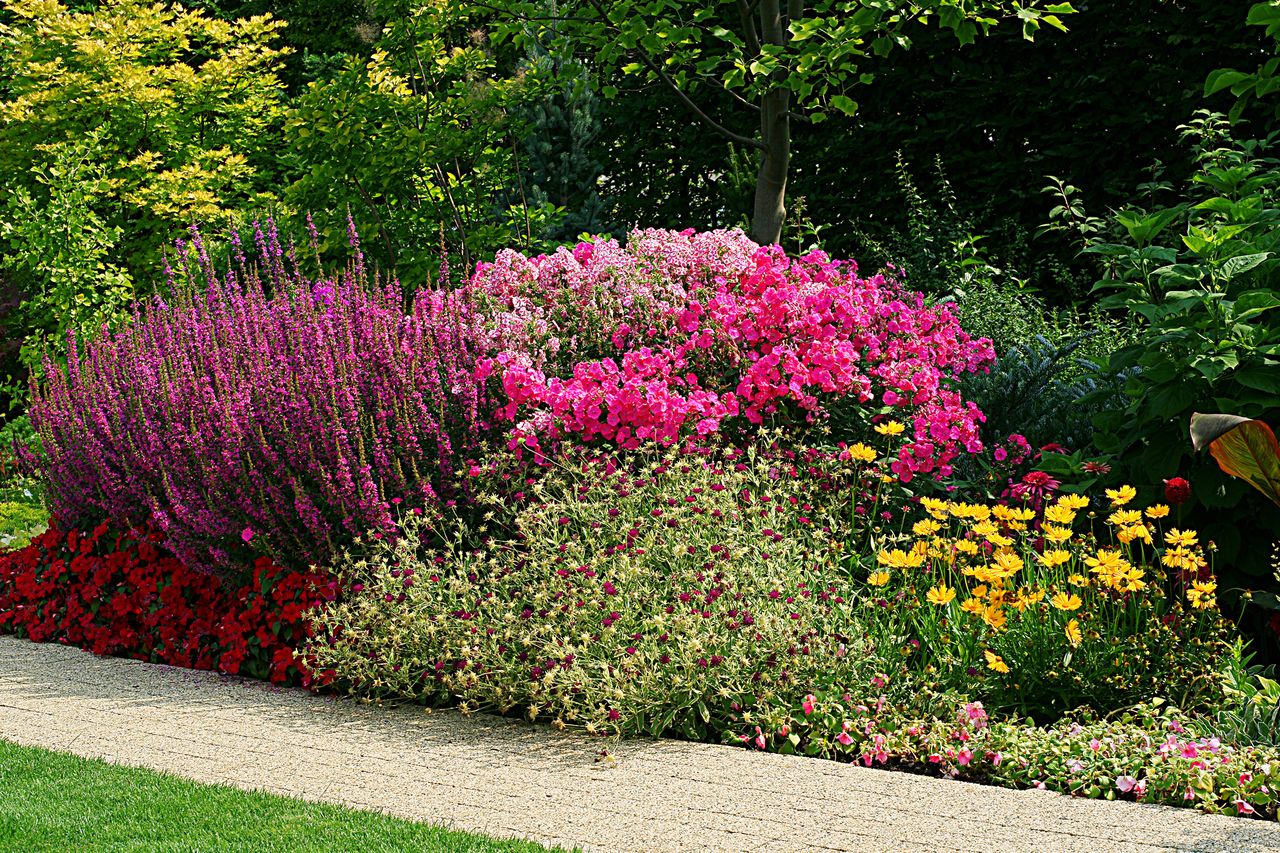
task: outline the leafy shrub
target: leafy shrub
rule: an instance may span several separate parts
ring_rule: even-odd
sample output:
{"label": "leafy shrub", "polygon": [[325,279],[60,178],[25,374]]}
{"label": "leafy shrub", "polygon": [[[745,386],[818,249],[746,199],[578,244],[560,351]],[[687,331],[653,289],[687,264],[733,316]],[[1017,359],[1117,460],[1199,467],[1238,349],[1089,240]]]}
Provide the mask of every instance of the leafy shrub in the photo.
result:
{"label": "leafy shrub", "polygon": [[[240,207],[268,203],[278,182],[278,154],[271,149],[284,110],[283,93],[275,72],[285,52],[271,45],[283,24],[265,15],[231,22],[150,0],[114,0],[90,5],[6,0],[0,17],[0,171],[0,255],[29,300],[19,313],[21,329],[54,334],[54,346],[60,348],[66,328],[95,332],[100,322],[121,319],[134,283],[154,266],[154,253],[193,220],[217,229],[230,225]],[[26,366],[39,366],[40,348],[26,347]]]}
{"label": "leafy shrub", "polygon": [[502,411],[528,443],[543,437],[609,441],[627,449],[652,439],[668,445],[679,438],[762,424],[767,418],[799,425],[830,416],[844,438],[866,438],[872,418],[890,410],[911,421],[914,440],[903,446],[893,471],[906,481],[920,472],[945,475],[957,453],[981,449],[977,426],[982,414],[950,387],[957,375],[984,369],[993,355],[988,341],[970,339],[946,307],[925,307],[922,296],[906,293],[882,276],[860,279],[853,265],[832,261],[819,251],[791,260],[778,247],[760,247],[736,231],[698,232],[634,231],[624,249],[612,240],[586,243],[532,259],[508,250],[479,267],[471,285],[496,328],[498,353],[492,370],[500,374],[507,399]]}
{"label": "leafy shrub", "polygon": [[33,536],[44,529],[47,518],[47,511],[42,507],[34,504],[0,500],[0,552],[27,546]]}
{"label": "leafy shrub", "polygon": [[1130,487],[1107,491],[1111,503],[1099,524],[1082,494],[1053,495],[1060,484],[1043,472],[1031,472],[1015,488],[1010,504],[986,505],[922,498],[925,511],[912,526],[912,537],[879,552],[861,597],[868,612],[883,614],[879,620],[867,619],[882,647],[910,650],[922,670],[994,707],[1053,719],[1082,704],[1104,713],[1161,695],[1192,707],[1215,695],[1225,650],[1216,603],[1216,587],[1195,533],[1174,528],[1161,531],[1169,507],[1127,508],[1135,493]]}
{"label": "leafy shrub", "polygon": [[1224,698],[1212,716],[1215,729],[1224,739],[1241,744],[1255,744],[1280,747],[1280,681],[1276,680],[1275,665],[1251,665],[1252,654],[1245,651],[1243,642],[1237,640],[1225,669]]}
{"label": "leafy shrub", "polygon": [[[965,377],[962,385],[965,397],[975,403],[986,415],[984,430],[988,436],[1022,433],[1036,446],[1057,443],[1073,448],[1090,448],[1093,431],[1091,416],[1121,401],[1123,379],[1108,375],[1099,364],[1078,355],[1090,338],[1088,334],[1055,342],[1041,335],[1025,343],[1015,343],[1002,353],[989,373]],[[1105,393],[1108,388],[1113,391],[1109,398]]]}
{"label": "leafy shrub", "polygon": [[[1094,233],[1095,224],[1087,225],[1086,251],[1100,258],[1103,275],[1096,288],[1110,293],[1099,305],[1143,318],[1139,339],[1114,353],[1108,364],[1113,371],[1128,371],[1124,386],[1127,404],[1108,408],[1094,416],[1097,449],[1115,457],[1117,475],[1145,490],[1176,474],[1191,480],[1202,515],[1198,526],[1221,547],[1224,563],[1256,575],[1266,571],[1266,548],[1241,547],[1249,539],[1267,540],[1280,522],[1280,510],[1254,503],[1259,523],[1257,537],[1242,531],[1240,510],[1248,488],[1224,477],[1209,461],[1192,458],[1186,435],[1192,411],[1234,411],[1252,417],[1280,420],[1280,374],[1275,353],[1280,343],[1280,299],[1275,294],[1280,265],[1280,230],[1275,227],[1280,189],[1280,162],[1267,156],[1269,142],[1234,140],[1231,127],[1219,114],[1201,113],[1183,130],[1197,157],[1197,170],[1182,187],[1163,186],[1176,200],[1118,211]],[[1083,229],[1083,212],[1066,199],[1063,228]]]}
{"label": "leafy shrub", "polygon": [[255,561],[248,581],[238,588],[189,569],[164,550],[164,536],[152,529],[115,532],[105,523],[89,531],[50,529],[21,550],[0,555],[0,630],[41,642],[58,641],[101,653],[147,661],[266,678],[274,682],[312,683],[312,673],[295,653],[308,632],[307,611],[337,595],[337,585],[320,572],[293,573],[262,557]]}
{"label": "leafy shrub", "polygon": [[[511,526],[461,532],[449,517],[431,521],[407,513],[397,540],[377,539],[337,564],[353,594],[318,615],[330,635],[309,645],[308,653],[357,693],[411,696],[427,703],[459,699],[466,706],[518,712],[596,731],[709,737],[742,724],[759,702],[802,694],[818,683],[868,684],[873,672],[836,558],[835,538],[849,517],[838,502],[818,503],[826,480],[809,476],[809,461],[753,452],[670,451],[637,451],[628,457],[573,455],[530,489]],[[499,517],[507,498],[494,494],[488,497]],[[493,541],[481,549],[468,544],[487,534]]]}
{"label": "leafy shrub", "polygon": [[30,417],[41,438],[35,462],[48,479],[51,508],[62,525],[91,524],[102,518],[155,523],[178,558],[191,567],[236,570],[263,553],[294,567],[326,560],[356,535],[370,529],[392,530],[391,500],[431,502],[447,491],[459,467],[480,442],[487,407],[483,377],[476,378],[479,327],[463,294],[423,289],[407,305],[398,285],[369,275],[361,257],[341,276],[313,280],[287,266],[273,228],[256,234],[262,257],[251,266],[237,245],[235,268],[219,278],[198,236],[180,260],[177,285],[171,300],[142,306],[133,323],[92,343],[83,355],[73,344],[65,370],[50,365],[33,389]]}

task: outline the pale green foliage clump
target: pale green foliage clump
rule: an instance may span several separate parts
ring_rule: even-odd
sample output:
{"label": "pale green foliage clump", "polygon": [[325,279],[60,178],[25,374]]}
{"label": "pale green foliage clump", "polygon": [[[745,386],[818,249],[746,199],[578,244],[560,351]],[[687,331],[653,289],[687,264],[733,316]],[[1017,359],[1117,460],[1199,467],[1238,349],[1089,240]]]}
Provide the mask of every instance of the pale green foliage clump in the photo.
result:
{"label": "pale green foliage clump", "polygon": [[[358,694],[410,696],[425,701],[460,700],[464,708],[490,708],[598,731],[720,737],[752,723],[752,708],[803,695],[813,683],[867,685],[871,665],[862,644],[863,629],[853,616],[838,559],[844,512],[824,510],[814,498],[823,478],[808,474],[808,466],[752,453],[738,460],[669,452],[635,467],[613,470],[613,459],[588,460],[557,471],[532,487],[527,504],[500,530],[406,517],[398,542],[374,541],[362,556],[348,556],[338,571],[365,588],[318,616],[330,635],[307,650]],[[500,501],[491,498],[495,518],[503,515]]]}

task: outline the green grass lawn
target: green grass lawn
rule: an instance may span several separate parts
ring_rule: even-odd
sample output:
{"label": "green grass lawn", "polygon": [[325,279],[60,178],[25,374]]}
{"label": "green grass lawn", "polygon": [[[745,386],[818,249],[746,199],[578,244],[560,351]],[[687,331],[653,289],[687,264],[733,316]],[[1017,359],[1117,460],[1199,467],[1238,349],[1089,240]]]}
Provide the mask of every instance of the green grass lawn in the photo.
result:
{"label": "green grass lawn", "polygon": [[289,851],[539,851],[545,848],[526,842],[500,841],[371,813],[211,785],[199,784],[165,774],[122,767],[38,749],[22,747],[0,740],[0,851],[81,851],[85,850],[150,851]]}

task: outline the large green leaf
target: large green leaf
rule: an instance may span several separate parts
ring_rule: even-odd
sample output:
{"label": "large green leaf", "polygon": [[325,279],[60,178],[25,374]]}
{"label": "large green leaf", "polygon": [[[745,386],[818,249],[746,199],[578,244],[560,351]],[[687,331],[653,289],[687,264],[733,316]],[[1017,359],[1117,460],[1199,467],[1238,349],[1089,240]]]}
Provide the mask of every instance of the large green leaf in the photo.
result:
{"label": "large green leaf", "polygon": [[1262,421],[1226,414],[1204,414],[1196,413],[1192,415],[1190,431],[1193,447],[1198,451],[1207,447],[1224,472],[1247,481],[1280,506],[1280,446],[1272,429]]}

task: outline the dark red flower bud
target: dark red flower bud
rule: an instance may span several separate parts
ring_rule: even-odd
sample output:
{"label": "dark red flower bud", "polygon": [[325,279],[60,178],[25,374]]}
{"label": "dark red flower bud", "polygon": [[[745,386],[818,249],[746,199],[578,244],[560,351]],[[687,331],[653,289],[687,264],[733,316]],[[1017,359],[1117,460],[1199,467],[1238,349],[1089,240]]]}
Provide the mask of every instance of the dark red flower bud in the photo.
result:
{"label": "dark red flower bud", "polygon": [[1170,504],[1179,505],[1187,501],[1191,495],[1191,485],[1186,479],[1179,477],[1176,477],[1164,480],[1165,488],[1165,498]]}

